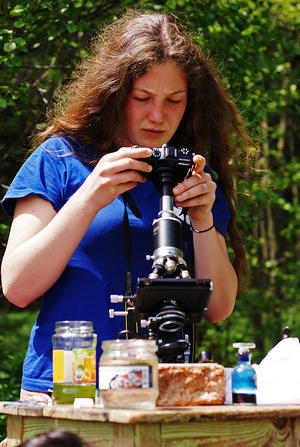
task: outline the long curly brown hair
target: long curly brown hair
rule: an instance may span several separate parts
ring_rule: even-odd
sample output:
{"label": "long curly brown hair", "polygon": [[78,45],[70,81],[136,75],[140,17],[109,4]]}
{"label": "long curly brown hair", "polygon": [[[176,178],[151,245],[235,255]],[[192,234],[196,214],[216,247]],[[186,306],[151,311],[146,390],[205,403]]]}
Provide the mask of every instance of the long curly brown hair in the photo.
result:
{"label": "long curly brown hair", "polygon": [[35,142],[40,143],[52,135],[71,136],[81,143],[89,144],[99,151],[99,158],[106,152],[116,147],[115,142],[116,135],[124,125],[124,108],[134,80],[146,73],[150,67],[170,60],[175,62],[186,75],[188,90],[188,101],[184,116],[175,135],[170,143],[178,147],[188,147],[194,152],[205,156],[211,168],[215,171],[218,184],[227,197],[231,211],[231,218],[228,229],[231,244],[234,254],[233,264],[240,283],[246,266],[246,259],[241,237],[236,225],[236,203],[233,185],[232,169],[229,163],[237,150],[244,154],[256,145],[249,137],[233,103],[229,99],[215,67],[202,52],[189,34],[173,15],[133,10],[129,10],[124,15],[102,30],[92,42],[91,56],[83,61],[76,74],[69,84],[63,88],[49,118],[46,130],[36,135]]}

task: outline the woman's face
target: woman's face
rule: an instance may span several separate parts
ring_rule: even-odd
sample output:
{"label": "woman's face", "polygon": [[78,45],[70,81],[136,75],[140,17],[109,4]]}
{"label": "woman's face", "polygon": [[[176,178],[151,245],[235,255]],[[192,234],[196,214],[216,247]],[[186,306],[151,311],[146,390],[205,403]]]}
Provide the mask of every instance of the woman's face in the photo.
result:
{"label": "woman's face", "polygon": [[177,66],[174,62],[169,61],[149,69],[147,73],[134,81],[132,90],[129,95],[125,109],[126,120],[125,127],[125,134],[121,141],[123,146],[129,146],[136,145],[149,148],[160,147],[163,143],[167,143],[172,138],[178,127],[185,111],[187,100],[187,85],[185,75]]}

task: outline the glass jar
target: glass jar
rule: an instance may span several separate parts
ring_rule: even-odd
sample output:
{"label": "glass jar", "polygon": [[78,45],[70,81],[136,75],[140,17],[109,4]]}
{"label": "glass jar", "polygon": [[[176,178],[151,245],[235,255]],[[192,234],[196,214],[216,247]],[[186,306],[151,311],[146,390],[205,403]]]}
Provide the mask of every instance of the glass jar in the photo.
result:
{"label": "glass jar", "polygon": [[89,321],[60,321],[56,323],[56,333],[52,336],[53,350],[53,396],[55,403],[62,404],[72,404],[75,398],[94,398],[96,387],[96,352],[97,336],[93,332],[93,323]]}
{"label": "glass jar", "polygon": [[148,409],[155,408],[156,400],[158,396],[158,359],[155,352],[156,344],[155,340],[139,339],[119,340],[113,340],[103,341],[102,344],[103,353],[100,359],[99,366],[99,387],[104,407],[109,408],[125,408]]}

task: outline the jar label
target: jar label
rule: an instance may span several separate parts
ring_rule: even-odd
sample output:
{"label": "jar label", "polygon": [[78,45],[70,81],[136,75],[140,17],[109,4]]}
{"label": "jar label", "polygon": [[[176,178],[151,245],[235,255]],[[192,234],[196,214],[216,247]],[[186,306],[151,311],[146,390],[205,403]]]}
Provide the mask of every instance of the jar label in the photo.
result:
{"label": "jar label", "polygon": [[53,350],[53,383],[84,384],[96,384],[96,353],[95,349],[80,348],[82,349],[64,350]]}
{"label": "jar label", "polygon": [[127,388],[125,389],[136,388],[152,388],[152,365],[128,365],[124,366],[119,365],[113,366],[104,365],[100,365],[99,370],[99,388],[103,390],[110,389],[120,389]]}

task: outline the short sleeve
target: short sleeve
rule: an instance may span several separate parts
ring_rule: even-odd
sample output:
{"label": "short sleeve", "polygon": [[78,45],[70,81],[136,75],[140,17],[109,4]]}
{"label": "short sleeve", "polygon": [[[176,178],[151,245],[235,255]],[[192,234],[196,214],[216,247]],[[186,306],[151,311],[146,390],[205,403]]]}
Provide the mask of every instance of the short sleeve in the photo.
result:
{"label": "short sleeve", "polygon": [[13,217],[15,207],[16,199],[22,198],[31,195],[36,195],[50,202],[57,212],[62,206],[64,202],[64,193],[66,174],[66,148],[60,139],[50,138],[32,153],[22,166],[16,175],[2,201],[2,206],[5,212],[11,217]]}

